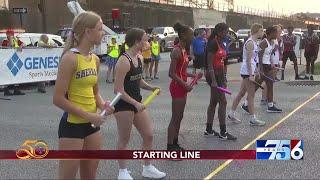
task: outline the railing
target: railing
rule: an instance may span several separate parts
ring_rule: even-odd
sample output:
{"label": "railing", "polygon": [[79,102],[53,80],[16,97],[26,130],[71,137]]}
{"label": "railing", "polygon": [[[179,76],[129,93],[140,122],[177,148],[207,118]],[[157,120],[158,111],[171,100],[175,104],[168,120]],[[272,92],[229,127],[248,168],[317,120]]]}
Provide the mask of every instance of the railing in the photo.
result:
{"label": "railing", "polygon": [[181,6],[188,7],[206,9],[211,9],[219,11],[228,12],[232,11],[232,12],[244,14],[254,15],[258,16],[276,18],[280,18],[291,19],[293,14],[287,13],[280,13],[276,11],[268,10],[270,11],[259,9],[243,6],[234,5],[233,7],[229,4],[225,2],[221,2],[206,0],[132,0],[135,1],[140,1],[154,3],[165,4],[177,6]]}

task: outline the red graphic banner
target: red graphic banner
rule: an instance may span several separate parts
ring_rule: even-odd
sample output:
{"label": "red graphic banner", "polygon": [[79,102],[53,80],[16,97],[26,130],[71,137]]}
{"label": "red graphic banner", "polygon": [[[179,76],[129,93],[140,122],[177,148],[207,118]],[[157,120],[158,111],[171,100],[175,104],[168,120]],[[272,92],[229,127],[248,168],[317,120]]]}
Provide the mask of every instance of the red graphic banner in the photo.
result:
{"label": "red graphic banner", "polygon": [[39,156],[39,154],[44,154],[44,150],[42,152],[38,150],[32,152],[24,151],[16,150],[18,151],[10,150],[0,150],[0,160],[12,160],[29,159],[42,160],[79,159],[108,159],[112,160],[123,159],[145,159],[166,160],[173,159],[196,160],[220,160],[227,159],[250,160],[256,160],[256,150],[194,150],[176,151],[154,150],[146,150],[148,151],[140,150],[93,150],[89,151],[77,150],[70,150],[66,151],[60,150],[46,150],[45,156]]}

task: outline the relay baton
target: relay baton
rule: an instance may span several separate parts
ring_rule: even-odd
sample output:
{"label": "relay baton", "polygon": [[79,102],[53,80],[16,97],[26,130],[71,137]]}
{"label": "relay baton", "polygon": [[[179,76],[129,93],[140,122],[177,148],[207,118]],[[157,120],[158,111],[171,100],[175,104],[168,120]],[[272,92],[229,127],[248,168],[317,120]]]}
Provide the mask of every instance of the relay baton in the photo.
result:
{"label": "relay baton", "polygon": [[[109,105],[111,107],[112,107],[121,99],[122,93],[118,92],[114,98],[112,100]],[[104,110],[99,114],[102,116],[104,116],[106,112],[106,110]]]}
{"label": "relay baton", "polygon": [[278,82],[278,81],[264,74],[262,74],[264,77],[273,82]]}
{"label": "relay baton", "polygon": [[282,70],[286,70],[283,68],[279,67],[275,67],[275,69]]}
{"label": "relay baton", "polygon": [[203,74],[201,72],[197,74],[196,75],[190,84],[191,87],[192,85],[192,87],[196,84],[198,80],[202,78]]}
{"label": "relay baton", "polygon": [[153,91],[152,94],[149,95],[143,103],[144,106],[146,106],[150,104],[153,100],[155,97],[156,96],[157,96],[160,91],[160,89],[157,89]]}
{"label": "relay baton", "polygon": [[264,89],[263,86],[262,86],[254,80],[252,82],[250,79],[250,83],[251,82],[258,86],[259,88]]}
{"label": "relay baton", "polygon": [[217,87],[217,89],[221,92],[231,95],[232,93],[230,90],[222,87]]}
{"label": "relay baton", "polygon": [[[111,107],[112,107],[121,99],[122,93],[118,92],[114,98],[112,100],[109,105]],[[106,114],[106,110],[104,110],[99,114],[102,116],[104,116]],[[90,125],[95,128],[95,125],[93,124]]]}

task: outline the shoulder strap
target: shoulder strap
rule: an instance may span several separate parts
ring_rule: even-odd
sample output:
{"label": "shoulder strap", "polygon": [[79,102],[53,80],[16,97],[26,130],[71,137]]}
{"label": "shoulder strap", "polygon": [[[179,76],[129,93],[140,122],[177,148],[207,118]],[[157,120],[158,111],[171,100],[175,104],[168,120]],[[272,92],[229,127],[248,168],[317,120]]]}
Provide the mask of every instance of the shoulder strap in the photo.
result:
{"label": "shoulder strap", "polygon": [[123,53],[124,56],[131,62],[132,62],[132,58],[126,53]]}

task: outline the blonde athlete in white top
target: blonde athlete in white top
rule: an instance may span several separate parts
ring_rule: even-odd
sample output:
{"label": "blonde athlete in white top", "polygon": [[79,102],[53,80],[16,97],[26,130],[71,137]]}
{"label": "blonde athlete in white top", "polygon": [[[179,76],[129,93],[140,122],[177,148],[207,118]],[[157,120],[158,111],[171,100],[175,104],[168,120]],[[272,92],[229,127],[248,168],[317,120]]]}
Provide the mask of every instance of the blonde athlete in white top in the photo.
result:
{"label": "blonde athlete in white top", "polygon": [[253,24],[251,28],[251,36],[245,44],[244,48],[243,49],[243,62],[240,71],[240,73],[243,79],[241,83],[240,91],[236,97],[233,101],[232,108],[229,114],[228,115],[228,119],[232,121],[237,123],[241,122],[240,120],[235,117],[235,112],[238,105],[240,101],[244,96],[247,92],[248,96],[247,98],[248,100],[248,111],[250,115],[250,125],[255,126],[264,126],[265,122],[257,119],[254,112],[254,102],[255,88],[255,84],[251,82],[255,80],[254,75],[255,77],[256,64],[258,61],[258,51],[259,49],[257,43],[257,39],[262,37],[263,35],[263,26],[260,24]]}

